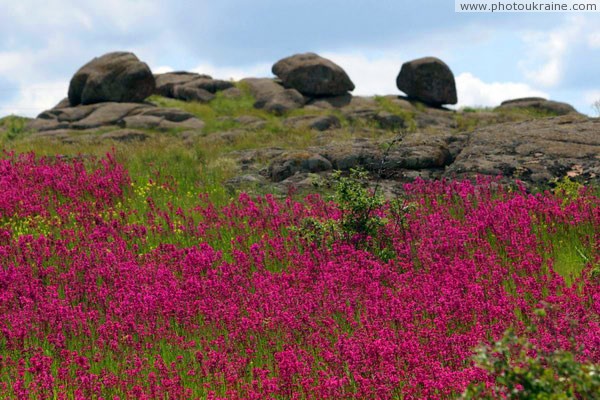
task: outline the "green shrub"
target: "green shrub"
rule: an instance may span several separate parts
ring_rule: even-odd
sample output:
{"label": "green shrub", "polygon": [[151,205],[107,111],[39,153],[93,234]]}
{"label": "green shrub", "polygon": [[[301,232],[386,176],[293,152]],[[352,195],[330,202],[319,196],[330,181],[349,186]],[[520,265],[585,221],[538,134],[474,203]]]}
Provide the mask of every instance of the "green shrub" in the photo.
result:
{"label": "green shrub", "polygon": [[494,385],[490,388],[483,383],[470,385],[463,395],[464,399],[500,398],[519,399],[541,399],[548,400],[571,399],[600,399],[600,366],[588,363],[578,362],[571,353],[562,351],[546,353],[536,348],[533,344],[523,337],[518,337],[510,330],[494,346],[480,348],[475,358],[477,365],[490,373],[495,379]]}
{"label": "green shrub", "polygon": [[11,115],[4,118],[0,119],[0,126],[6,133],[7,139],[12,140],[22,135],[26,131],[25,126],[27,118],[25,118],[13,115]]}
{"label": "green shrub", "polygon": [[364,236],[375,236],[379,228],[385,223],[384,219],[374,213],[383,206],[385,202],[384,198],[381,194],[369,189],[368,184],[369,180],[368,173],[361,169],[350,169],[350,176],[343,176],[340,171],[336,171],[333,175],[335,183],[335,199],[342,213],[342,217],[340,221],[340,227],[347,238],[351,238],[357,235]]}
{"label": "green shrub", "polygon": [[571,179],[570,177],[564,176],[561,180],[556,179],[554,180],[555,186],[552,192],[559,197],[563,198],[563,203],[567,203],[578,198],[580,196],[580,192],[584,185]]}
{"label": "green shrub", "polygon": [[368,173],[361,169],[351,169],[349,176],[344,176],[341,171],[334,172],[333,177],[334,194],[333,198],[341,212],[341,217],[337,219],[320,220],[315,218],[306,218],[301,221],[300,226],[292,229],[300,234],[307,241],[325,246],[330,247],[334,241],[341,240],[367,250],[383,259],[391,259],[395,254],[389,244],[380,241],[380,230],[388,221],[379,212],[385,203],[385,198],[376,190],[371,190],[368,185],[369,181]]}

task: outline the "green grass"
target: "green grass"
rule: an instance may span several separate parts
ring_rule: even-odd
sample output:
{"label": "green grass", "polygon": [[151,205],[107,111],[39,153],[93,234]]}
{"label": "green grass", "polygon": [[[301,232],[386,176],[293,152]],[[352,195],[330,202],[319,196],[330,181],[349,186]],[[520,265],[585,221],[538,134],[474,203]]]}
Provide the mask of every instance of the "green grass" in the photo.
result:
{"label": "green grass", "polygon": [[16,139],[26,133],[25,125],[28,119],[26,118],[14,115],[10,115],[0,119],[0,136],[4,136],[10,140]]}
{"label": "green grass", "polygon": [[[375,100],[382,110],[386,111],[395,115],[397,115],[403,118],[405,122],[406,130],[410,132],[416,131],[417,127],[415,119],[415,112],[407,109],[395,103],[389,98],[381,96],[375,96]],[[416,109],[421,111],[423,110],[419,108],[423,105],[419,102],[415,102],[414,105]]]}
{"label": "green grass", "polygon": [[205,127],[203,131],[206,134],[233,129],[242,125],[233,120],[238,117],[243,116],[252,116],[264,119],[267,123],[267,129],[274,126],[278,126],[278,119],[275,115],[271,114],[266,111],[254,108],[255,99],[250,93],[247,87],[242,83],[237,85],[243,95],[237,98],[228,98],[220,92],[217,93],[215,98],[209,103],[190,102],[157,96],[152,96],[147,100],[160,107],[168,107],[179,108],[196,116],[205,122]]}

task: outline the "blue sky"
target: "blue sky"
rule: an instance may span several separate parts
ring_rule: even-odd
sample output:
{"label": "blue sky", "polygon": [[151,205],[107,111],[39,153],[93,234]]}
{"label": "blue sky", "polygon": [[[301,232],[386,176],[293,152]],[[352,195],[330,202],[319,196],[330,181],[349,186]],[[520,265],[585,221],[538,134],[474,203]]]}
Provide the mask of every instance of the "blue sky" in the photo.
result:
{"label": "blue sky", "polygon": [[338,0],[253,0],[188,1],[118,0],[82,0],[78,1],[0,0],[0,116],[12,113],[33,116],[65,97],[71,75],[82,65],[93,57],[115,50],[133,51],[155,71],[190,70],[207,73],[223,79],[253,76],[271,76],[270,66],[279,59],[298,52],[313,51],[332,59],[346,70],[356,85],[355,95],[399,94],[394,81],[402,63],[414,58],[431,55],[443,59],[455,73],[459,95],[459,106],[493,106],[509,98],[536,95],[571,103],[580,111],[592,115],[596,114],[591,104],[600,97],[600,13],[516,13],[492,14],[454,13],[454,0],[380,0],[376,1]]}

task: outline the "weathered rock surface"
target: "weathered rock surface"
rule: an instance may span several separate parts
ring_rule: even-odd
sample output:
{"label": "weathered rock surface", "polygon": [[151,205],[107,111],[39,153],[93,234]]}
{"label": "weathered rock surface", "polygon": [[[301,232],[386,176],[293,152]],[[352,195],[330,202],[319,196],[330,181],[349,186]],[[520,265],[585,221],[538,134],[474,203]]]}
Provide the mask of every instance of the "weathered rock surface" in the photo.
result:
{"label": "weathered rock surface", "polygon": [[319,131],[325,131],[331,129],[341,128],[341,123],[339,119],[335,116],[331,115],[321,116],[315,116],[308,115],[302,116],[288,118],[283,122],[285,126],[296,128],[304,128],[311,129]]}
{"label": "weathered rock surface", "polygon": [[311,150],[317,152],[329,160],[335,169],[344,170],[361,167],[386,177],[402,177],[402,170],[415,170],[435,168],[442,168],[450,164],[453,160],[451,150],[449,146],[453,139],[452,135],[443,135],[435,136],[416,133],[407,135],[397,143],[390,146],[383,142],[371,139],[356,139],[350,143],[332,145],[317,149],[311,148]]}
{"label": "weathered rock surface", "polygon": [[457,99],[456,86],[454,76],[451,70],[444,62],[437,58],[433,57],[426,57],[406,62],[402,66],[396,82],[398,88],[410,97],[434,106],[440,106],[444,104],[457,104]]}
{"label": "weathered rock surface", "polygon": [[214,94],[221,91],[235,87],[234,86],[233,82],[224,80],[203,78],[198,78],[184,84],[183,87],[189,87],[203,89],[209,92]]}
{"label": "weathered rock surface", "polygon": [[154,75],[156,83],[156,88],[154,93],[164,97],[168,97],[173,98],[174,96],[173,90],[175,86],[183,85],[197,79],[212,79],[212,76],[201,74],[182,71],[177,71],[175,72],[163,73]]}
{"label": "weathered rock surface", "polygon": [[497,109],[501,110],[504,109],[527,108],[536,110],[550,114],[561,115],[565,115],[571,113],[577,113],[577,110],[569,104],[545,99],[537,97],[528,97],[526,98],[522,98],[504,101]]}
{"label": "weathered rock surface", "polygon": [[225,89],[221,91],[221,94],[226,98],[230,99],[234,99],[239,98],[243,96],[243,93],[239,88],[235,87],[230,87],[232,88]]}
{"label": "weathered rock surface", "polygon": [[299,172],[312,172],[312,173],[332,170],[332,163],[319,154],[303,151],[293,151],[280,154],[269,166],[269,176],[273,181],[278,182],[283,180]]}
{"label": "weathered rock surface", "polygon": [[529,185],[539,186],[547,184],[553,179],[565,176],[578,177],[586,181],[600,182],[600,120],[588,118],[575,114],[565,116],[491,125],[471,132],[453,133],[448,132],[428,133],[411,133],[401,136],[390,146],[389,140],[359,138],[309,148],[305,151],[284,151],[280,149],[262,149],[260,153],[256,151],[240,153],[240,161],[246,170],[257,171],[257,165],[266,161],[269,167],[263,172],[271,181],[287,185],[297,181],[305,184],[309,174],[322,174],[333,169],[346,170],[361,167],[385,179],[400,182],[408,182],[418,177],[430,179],[447,178],[473,178],[478,175],[501,176],[507,183],[519,178]]}
{"label": "weathered rock surface", "polygon": [[280,115],[287,111],[302,107],[305,103],[304,97],[296,89],[287,89],[273,79],[263,78],[247,78],[242,80],[248,87],[251,93],[254,97],[256,101],[254,105],[257,109],[263,109]]}
{"label": "weathered rock surface", "polygon": [[69,102],[71,106],[91,104],[103,102],[140,102],[153,93],[155,88],[155,80],[147,64],[140,61],[133,53],[121,52],[113,52],[93,59],[78,70],[71,79],[68,92]]}
{"label": "weathered rock surface", "polygon": [[178,85],[173,88],[173,98],[180,100],[187,101],[196,101],[202,103],[207,103],[211,101],[215,98],[214,94],[204,89],[196,87],[184,85]]}
{"label": "weathered rock surface", "polygon": [[350,91],[354,90],[354,85],[344,70],[338,65],[329,60],[319,56],[314,53],[305,53],[303,54],[297,54],[280,60],[272,66],[272,72],[279,77],[286,88],[292,88],[307,96],[314,97],[343,95]]}
{"label": "weathered rock surface", "polygon": [[469,139],[455,161],[446,172],[446,176],[471,177],[476,174],[501,175],[507,178],[518,178],[528,183],[539,184],[546,182],[553,178],[561,178],[571,171],[573,176],[578,175],[584,179],[597,181],[600,176],[600,120],[575,115],[565,116],[520,122],[499,124],[476,130],[469,135]]}
{"label": "weathered rock surface", "polygon": [[235,88],[233,82],[223,80],[215,79],[208,75],[180,71],[155,75],[156,83],[155,93],[162,96],[187,101],[196,101],[205,103],[213,100],[217,92]]}
{"label": "weathered rock surface", "polygon": [[401,116],[385,111],[381,111],[372,116],[371,119],[376,123],[379,128],[389,130],[400,130],[406,127],[405,119]]}
{"label": "weathered rock surface", "polygon": [[151,106],[135,103],[102,103],[101,107],[98,107],[91,113],[84,118],[70,123],[69,128],[76,129],[90,129],[97,128],[108,125],[115,125],[129,115],[134,114]]}
{"label": "weathered rock surface", "polygon": [[157,107],[150,104],[105,102],[96,104],[53,109],[42,112],[37,118],[30,121],[26,124],[26,129],[41,132],[46,131],[69,130],[87,130],[112,126],[120,126],[128,128],[167,130],[171,129],[194,130],[203,130],[204,122],[189,113],[179,109]]}

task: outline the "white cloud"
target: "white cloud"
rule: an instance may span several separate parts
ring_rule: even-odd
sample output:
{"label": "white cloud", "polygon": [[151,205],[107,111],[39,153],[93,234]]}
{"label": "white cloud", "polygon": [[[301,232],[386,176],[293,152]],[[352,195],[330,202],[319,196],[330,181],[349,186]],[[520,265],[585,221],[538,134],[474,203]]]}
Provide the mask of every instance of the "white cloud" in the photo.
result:
{"label": "white cloud", "polygon": [[592,90],[584,93],[584,97],[585,101],[588,105],[590,111],[589,114],[591,116],[600,117],[600,90]]}
{"label": "white cloud", "polygon": [[153,67],[151,66],[150,68],[154,75],[155,74],[160,74],[164,73],[173,72],[174,70],[172,67],[168,66],[163,66]]}
{"label": "white cloud", "polygon": [[63,30],[76,30],[80,28],[86,31],[101,28],[121,32],[128,32],[138,28],[144,23],[151,24],[153,20],[157,21],[161,14],[160,2],[111,0],[83,0],[76,2],[61,0],[51,0],[41,7],[38,0],[19,0],[5,9],[10,24],[17,24],[22,27],[28,27],[35,31],[52,30],[59,28]]}
{"label": "white cloud", "polygon": [[30,117],[34,117],[42,111],[53,107],[61,100],[66,97],[69,82],[60,81],[47,81],[43,82],[34,82],[20,85],[14,89],[19,93],[17,97],[11,101],[9,105],[4,106],[0,103],[0,116],[5,115],[13,114]]}
{"label": "white cloud", "polygon": [[561,82],[565,74],[565,66],[572,51],[579,45],[584,44],[590,49],[600,48],[600,33],[597,29],[597,23],[588,17],[582,16],[570,16],[564,24],[553,30],[546,32],[527,32],[522,36],[522,40],[526,44],[528,57],[520,61],[519,65],[526,78],[532,82],[545,87],[557,87]]}
{"label": "white cloud", "polygon": [[462,73],[456,77],[458,97],[458,102],[457,107],[472,106],[497,106],[503,101],[523,97],[541,97],[548,98],[548,94],[542,91],[536,90],[524,83],[504,82],[497,82],[487,83],[474,76],[470,73]]}
{"label": "white cloud", "polygon": [[238,80],[249,77],[265,77],[272,76],[271,71],[271,64],[263,63],[241,66],[217,66],[210,63],[201,63],[190,71],[209,75],[216,79],[230,80],[228,79]]}
{"label": "white cloud", "polygon": [[598,32],[593,32],[588,35],[588,46],[593,49],[597,49],[600,48],[600,31],[596,31]]}
{"label": "white cloud", "polygon": [[[32,117],[44,110],[52,107],[67,95],[68,86],[70,77],[53,76],[48,70],[56,63],[62,61],[74,47],[57,37],[48,47],[38,51],[29,49],[18,52],[14,51],[0,52],[0,75],[3,79],[2,87],[0,87],[0,91],[4,98],[9,100],[0,101],[0,115],[15,114]],[[79,67],[74,67],[72,74]]]}
{"label": "white cloud", "polygon": [[356,53],[322,53],[321,55],[331,60],[342,67],[347,73],[355,85],[354,95],[378,95],[400,93],[396,86],[396,78],[400,70],[401,64],[407,60],[402,60],[397,53],[389,52],[376,57],[368,58],[364,54]]}

